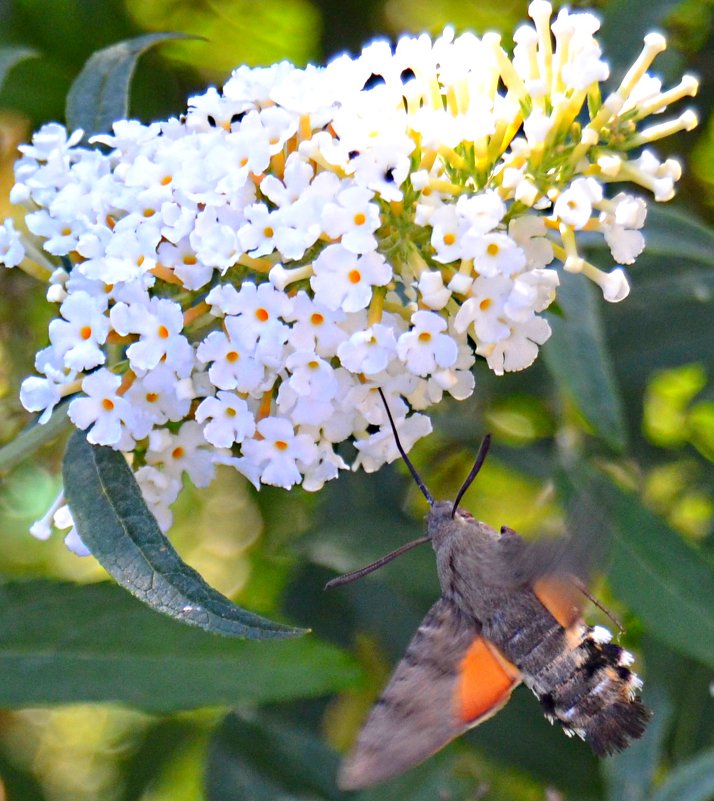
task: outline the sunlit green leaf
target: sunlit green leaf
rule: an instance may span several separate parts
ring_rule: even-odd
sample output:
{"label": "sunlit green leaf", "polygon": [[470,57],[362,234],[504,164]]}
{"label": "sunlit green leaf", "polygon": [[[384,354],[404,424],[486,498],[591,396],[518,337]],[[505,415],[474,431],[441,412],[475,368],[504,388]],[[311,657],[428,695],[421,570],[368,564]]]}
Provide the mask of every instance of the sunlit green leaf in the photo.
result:
{"label": "sunlit green leaf", "polygon": [[594,297],[593,289],[583,277],[563,273],[558,293],[558,300],[564,315],[551,317],[549,321],[553,332],[551,339],[543,346],[543,356],[547,366],[560,388],[576,405],[597,434],[614,449],[621,450],[625,447],[626,436],[622,405],[617,384],[611,364],[611,358],[605,340],[600,315],[601,300]]}
{"label": "sunlit green leaf", "polygon": [[360,674],[351,656],[310,636],[296,640],[260,642],[221,638],[179,624],[150,610],[111,583],[84,585],[35,581],[0,586],[0,707],[8,708],[55,703],[119,700],[150,711],[197,708],[201,706],[272,701],[320,695],[358,684]]}
{"label": "sunlit green leaf", "polygon": [[321,20],[314,5],[307,0],[261,0],[260,4],[247,0],[221,0],[221,4],[209,3],[198,3],[193,0],[127,0],[127,10],[144,30],[164,30],[169,19],[173,28],[203,37],[209,43],[207,47],[189,48],[184,43],[172,43],[166,51],[173,58],[211,72],[228,73],[240,64],[261,65],[287,59],[300,65],[316,58],[321,26]]}
{"label": "sunlit green leaf", "polygon": [[702,753],[693,759],[675,769],[651,797],[650,801],[709,801],[714,795],[714,748]]}
{"label": "sunlit green leaf", "polygon": [[181,621],[221,635],[261,639],[297,636],[305,631],[273,622],[240,608],[208,585],[199,574],[181,560],[147,508],[135,479],[122,454],[110,448],[89,445],[83,432],[78,431],[70,438],[65,456],[63,470],[66,497],[81,538],[94,556],[119,584],[155,610]]}
{"label": "sunlit green leaf", "polygon": [[98,133],[110,132],[113,122],[127,117],[129,106],[129,86],[139,58],[146,50],[161,42],[182,38],[190,38],[184,33],[154,33],[119,42],[95,53],[90,57],[74,82],[67,96],[65,113],[67,126],[70,130],[82,129],[86,138]]}

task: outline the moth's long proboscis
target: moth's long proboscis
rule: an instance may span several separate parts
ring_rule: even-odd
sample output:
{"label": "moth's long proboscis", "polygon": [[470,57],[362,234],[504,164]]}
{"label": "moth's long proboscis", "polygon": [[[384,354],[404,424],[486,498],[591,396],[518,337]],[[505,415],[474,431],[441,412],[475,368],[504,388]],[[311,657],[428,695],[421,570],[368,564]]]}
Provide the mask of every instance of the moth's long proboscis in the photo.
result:
{"label": "moth's long proboscis", "polygon": [[419,475],[416,469],[408,457],[400,441],[395,423],[392,416],[382,389],[378,387],[378,391],[381,397],[394,435],[396,447],[420,490],[421,490],[430,506],[434,505],[435,501],[433,497]]}
{"label": "moth's long proboscis", "polygon": [[325,590],[344,585],[361,578],[389,563],[394,559],[420,545],[430,541],[430,537],[424,536],[399,547],[372,563],[359,569],[334,578],[325,584]]}

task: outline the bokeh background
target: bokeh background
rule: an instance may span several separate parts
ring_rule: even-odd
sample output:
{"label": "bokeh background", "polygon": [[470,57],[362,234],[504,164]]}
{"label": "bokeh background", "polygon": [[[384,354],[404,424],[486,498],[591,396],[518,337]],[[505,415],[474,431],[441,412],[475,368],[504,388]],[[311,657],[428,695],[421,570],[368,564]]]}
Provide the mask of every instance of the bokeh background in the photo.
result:
{"label": "bokeh background", "polygon": [[[351,569],[420,534],[424,504],[400,464],[372,475],[346,474],[317,495],[264,488],[258,495],[233,473],[223,473],[207,492],[187,489],[177,505],[172,540],[184,558],[214,586],[251,610],[312,628],[314,640],[339,647],[339,660],[306,651],[301,665],[281,664],[279,650],[248,662],[221,641],[215,645],[162,622],[112,586],[78,587],[107,579],[95,561],[70,555],[59,537],[37,543],[27,531],[59,492],[64,433],[32,459],[3,470],[0,495],[0,707],[0,801],[252,801],[343,798],[333,783],[336,763],[438,590],[431,552],[415,552],[365,581],[325,595],[321,587],[336,572]],[[368,797],[433,801],[586,801],[707,801],[714,798],[714,584],[714,280],[712,99],[714,90],[714,3],[694,0],[621,0],[589,4],[603,19],[602,43],[616,81],[638,53],[645,32],[665,30],[671,47],[654,65],[669,86],[686,70],[700,77],[699,129],[663,142],[659,154],[680,156],[687,166],[675,202],[650,212],[647,251],[631,272],[632,296],[610,307],[578,286],[597,340],[602,390],[575,386],[568,365],[568,321],[554,320],[555,333],[536,366],[498,379],[477,363],[475,396],[463,403],[443,403],[434,417],[435,433],[412,454],[435,496],[453,496],[486,429],[494,433],[495,449],[466,502],[480,519],[531,534],[556,530],[569,510],[554,488],[574,457],[605,470],[620,487],[632,517],[615,520],[591,503],[588,514],[575,514],[598,555],[596,592],[626,624],[622,641],[636,652],[656,716],[645,739],[620,757],[599,764],[582,743],[569,741],[545,722],[531,694],[521,689],[504,712],[404,778]],[[130,114],[146,122],[183,112],[188,96],[220,84],[238,64],[320,63],[345,50],[355,53],[372,37],[454,28],[502,31],[505,44],[527,10],[521,0],[4,0],[0,4],[0,46],[33,51],[9,71],[0,94],[0,212],[7,217],[15,147],[46,121],[63,119],[66,93],[92,51],[143,33],[175,30],[202,38],[164,43],[143,55],[133,81]],[[29,373],[53,311],[40,288],[17,270],[0,275],[0,443],[8,443],[30,421],[16,400],[21,379]],[[611,573],[603,543],[617,526],[631,528],[637,547],[622,537]],[[650,511],[659,517],[651,555],[642,549]],[[24,658],[43,663],[30,682],[17,669]],[[105,662],[87,645],[101,628]],[[162,682],[174,695],[146,700]],[[607,267],[607,253],[593,250],[593,261]],[[132,705],[111,702],[133,696],[145,701]],[[195,692],[196,675],[206,692]]]}

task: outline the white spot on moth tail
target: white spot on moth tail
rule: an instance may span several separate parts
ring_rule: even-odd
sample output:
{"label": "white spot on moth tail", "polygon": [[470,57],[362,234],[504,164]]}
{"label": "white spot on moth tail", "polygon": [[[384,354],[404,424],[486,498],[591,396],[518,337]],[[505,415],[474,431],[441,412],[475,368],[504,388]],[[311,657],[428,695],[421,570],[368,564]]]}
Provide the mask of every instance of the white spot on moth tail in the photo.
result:
{"label": "white spot on moth tail", "polygon": [[635,660],[634,656],[630,652],[623,650],[620,656],[619,660],[619,664],[623,666],[629,666],[633,664]]}
{"label": "white spot on moth tail", "polygon": [[611,641],[612,635],[610,631],[604,627],[597,625],[592,630],[590,633],[591,638],[596,642],[600,644],[605,644]]}
{"label": "white spot on moth tail", "polygon": [[632,672],[628,684],[629,697],[632,700],[637,697],[638,691],[642,689],[643,683],[637,674],[633,673]]}

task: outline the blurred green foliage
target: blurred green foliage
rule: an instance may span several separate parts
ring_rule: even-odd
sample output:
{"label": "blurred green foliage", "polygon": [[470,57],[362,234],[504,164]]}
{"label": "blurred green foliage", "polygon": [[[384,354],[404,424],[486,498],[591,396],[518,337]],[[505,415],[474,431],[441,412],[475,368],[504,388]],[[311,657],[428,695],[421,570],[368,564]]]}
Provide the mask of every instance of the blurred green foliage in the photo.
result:
{"label": "blurred green foliage", "polygon": [[[235,643],[181,627],[144,609],[113,585],[77,586],[105,577],[95,562],[71,556],[58,539],[42,544],[27,535],[28,525],[45,511],[58,490],[63,436],[3,475],[0,490],[0,573],[0,666],[2,703],[11,710],[0,714],[0,797],[16,801],[210,801],[343,798],[333,785],[338,748],[344,748],[439,589],[429,549],[412,553],[367,580],[325,595],[321,587],[335,572],[350,570],[417,536],[424,503],[399,464],[374,475],[346,474],[316,496],[267,488],[257,495],[226,472],[203,494],[189,488],[177,506],[171,542],[216,587],[249,609],[314,629],[310,638],[291,643]],[[677,137],[666,146],[690,159],[675,208],[650,208],[647,251],[631,274],[634,291],[623,304],[604,306],[581,281],[567,285],[546,356],[527,372],[499,378],[477,369],[477,395],[464,403],[445,403],[434,419],[436,434],[413,454],[419,469],[436,496],[454,495],[485,429],[494,433],[494,454],[466,502],[480,518],[530,534],[559,527],[564,513],[552,489],[577,464],[603,467],[622,487],[587,521],[594,543],[609,529],[615,529],[611,568],[597,592],[626,624],[625,644],[636,650],[655,718],[645,737],[620,756],[599,764],[586,747],[547,725],[533,699],[522,689],[501,714],[411,773],[361,798],[418,801],[546,801],[710,801],[714,798],[713,587],[714,533],[714,235],[711,228],[714,185],[712,2],[661,0],[600,0],[605,50],[615,75],[637,55],[643,34],[655,26],[669,31],[672,47],[656,65],[665,80],[693,70],[704,84],[696,102],[703,124],[694,134]],[[15,146],[46,120],[63,119],[67,91],[92,53],[123,39],[166,31],[205,37],[162,43],[141,56],[132,84],[130,114],[146,121],[182,112],[189,95],[221,81],[234,65],[321,61],[340,51],[355,51],[373,35],[455,27],[509,31],[525,14],[525,1],[357,0],[13,0],[0,4],[0,69],[8,72],[0,94],[0,210],[6,213]],[[31,280],[15,271],[3,274],[0,296],[0,443],[10,442],[28,421],[17,400],[18,386],[45,340],[49,308]],[[101,704],[36,708],[40,703],[91,701]],[[568,313],[568,300],[588,310],[581,318]],[[608,255],[594,251],[592,259],[608,265]]]}

